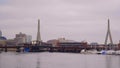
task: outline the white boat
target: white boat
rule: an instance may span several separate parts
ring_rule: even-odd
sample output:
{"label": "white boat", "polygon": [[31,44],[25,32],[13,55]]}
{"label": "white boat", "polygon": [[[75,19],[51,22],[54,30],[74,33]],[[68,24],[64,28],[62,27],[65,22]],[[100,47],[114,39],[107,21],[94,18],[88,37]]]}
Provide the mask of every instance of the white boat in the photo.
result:
{"label": "white boat", "polygon": [[87,53],[86,52],[85,48],[84,50],[83,48],[80,53],[83,54]]}
{"label": "white boat", "polygon": [[98,51],[95,49],[91,50],[86,51],[90,54],[98,54]]}
{"label": "white boat", "polygon": [[114,50],[108,50],[107,49],[106,54],[111,55],[115,55],[116,53],[116,51]]}
{"label": "white boat", "polygon": [[116,55],[120,55],[120,50],[118,50],[116,51],[115,52]]}

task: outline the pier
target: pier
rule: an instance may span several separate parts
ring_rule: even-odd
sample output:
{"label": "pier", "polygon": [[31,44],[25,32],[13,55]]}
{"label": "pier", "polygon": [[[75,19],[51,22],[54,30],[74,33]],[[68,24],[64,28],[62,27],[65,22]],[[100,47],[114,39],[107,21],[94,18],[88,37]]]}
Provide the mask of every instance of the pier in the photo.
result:
{"label": "pier", "polygon": [[[37,45],[27,44],[23,44],[25,45],[17,46],[6,46],[8,45],[4,46],[0,46],[1,51],[7,52],[10,51],[14,51],[19,52],[24,51],[24,53],[26,48],[30,49],[29,50],[28,52],[47,52],[45,51],[50,52],[68,52],[79,53],[82,52],[80,51],[84,49],[87,50],[91,50],[95,49],[99,51],[101,50],[105,50],[107,48],[103,45],[93,46],[89,45],[85,46],[86,45],[72,46],[64,46],[54,47],[49,44],[50,45]],[[117,50],[118,50],[118,48],[114,48]]]}

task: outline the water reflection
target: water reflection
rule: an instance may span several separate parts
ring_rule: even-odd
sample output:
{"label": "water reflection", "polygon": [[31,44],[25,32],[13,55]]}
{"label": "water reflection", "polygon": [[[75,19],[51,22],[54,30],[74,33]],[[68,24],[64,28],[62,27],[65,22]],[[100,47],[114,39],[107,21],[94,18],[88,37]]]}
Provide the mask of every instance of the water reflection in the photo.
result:
{"label": "water reflection", "polygon": [[118,58],[118,64],[119,66],[117,67],[120,67],[120,55]]}
{"label": "water reflection", "polygon": [[37,55],[37,59],[36,62],[37,60],[36,65],[37,63],[36,68],[40,68],[40,59],[39,55]]}
{"label": "water reflection", "polygon": [[1,68],[1,63],[2,65],[1,59],[2,61],[1,55],[0,53],[0,68]]}
{"label": "water reflection", "polygon": [[112,68],[111,65],[111,56],[108,56],[107,54],[106,59],[106,68]]}
{"label": "water reflection", "polygon": [[22,61],[21,56],[20,54],[16,54],[16,68],[22,68],[22,63],[21,65]]}
{"label": "water reflection", "polygon": [[106,58],[106,68],[120,68],[120,56],[111,55],[107,55]]}
{"label": "water reflection", "polygon": [[1,53],[0,56],[0,68],[120,68],[120,56],[106,55],[86,55],[80,54],[64,53],[49,53],[45,52],[47,53]]}

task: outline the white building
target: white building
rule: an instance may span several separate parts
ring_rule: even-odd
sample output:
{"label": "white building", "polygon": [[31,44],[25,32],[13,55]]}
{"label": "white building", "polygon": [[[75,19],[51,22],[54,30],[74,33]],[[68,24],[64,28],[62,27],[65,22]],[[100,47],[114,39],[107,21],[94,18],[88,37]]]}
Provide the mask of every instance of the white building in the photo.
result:
{"label": "white building", "polygon": [[31,43],[32,41],[32,36],[31,35],[27,35],[26,41],[27,43]]}
{"label": "white building", "polygon": [[32,38],[32,36],[24,34],[20,32],[21,33],[17,34],[16,35],[15,41],[18,42],[16,44],[29,43],[31,42]]}

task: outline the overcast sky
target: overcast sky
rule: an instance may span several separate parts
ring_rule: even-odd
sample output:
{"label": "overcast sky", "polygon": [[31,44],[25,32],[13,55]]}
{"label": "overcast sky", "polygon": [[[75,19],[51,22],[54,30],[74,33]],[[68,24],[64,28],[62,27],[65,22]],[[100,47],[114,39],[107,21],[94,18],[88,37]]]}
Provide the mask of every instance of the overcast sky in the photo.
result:
{"label": "overcast sky", "polygon": [[120,39],[120,0],[0,0],[0,29],[3,33],[3,35],[7,37],[9,39],[14,38],[16,33],[22,32],[29,35],[32,35],[34,41],[36,39],[37,29],[37,24],[38,19],[40,19],[41,25],[41,37],[43,41],[46,41],[51,39],[55,39],[59,38],[64,37],[67,39],[78,41],[88,41],[89,43],[93,42],[104,43],[105,38],[107,30],[107,20],[109,17],[110,21],[111,30],[113,41],[114,43],[118,43],[118,42]]}

